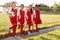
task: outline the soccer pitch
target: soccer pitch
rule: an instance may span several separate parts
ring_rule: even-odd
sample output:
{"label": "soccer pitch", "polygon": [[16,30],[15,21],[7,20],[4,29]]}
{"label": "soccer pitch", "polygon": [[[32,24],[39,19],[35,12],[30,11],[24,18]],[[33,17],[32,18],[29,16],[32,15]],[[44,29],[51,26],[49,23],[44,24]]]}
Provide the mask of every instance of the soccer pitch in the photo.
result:
{"label": "soccer pitch", "polygon": [[[37,27],[41,28],[46,27],[51,27],[55,25],[60,25],[60,15],[56,14],[47,14],[49,13],[43,14],[41,12],[41,16],[42,24]],[[60,29],[58,29],[54,31],[46,34],[36,36],[25,39],[28,40],[51,40],[49,39],[54,40],[59,40],[60,38],[59,39],[60,35],[59,32],[60,34]],[[11,24],[9,20],[9,18],[7,14],[5,13],[0,13],[0,35],[3,34],[1,35],[8,33],[8,28]],[[25,25],[24,30],[25,30],[29,27],[27,27]],[[36,37],[36,38],[35,39],[35,37]]]}

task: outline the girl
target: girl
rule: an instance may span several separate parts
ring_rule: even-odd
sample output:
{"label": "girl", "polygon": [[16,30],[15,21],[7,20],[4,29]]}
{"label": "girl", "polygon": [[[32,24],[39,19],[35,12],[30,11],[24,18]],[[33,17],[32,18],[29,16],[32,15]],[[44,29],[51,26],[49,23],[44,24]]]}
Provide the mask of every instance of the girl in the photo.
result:
{"label": "girl", "polygon": [[20,27],[20,34],[22,37],[23,31],[23,30],[25,19],[25,11],[22,9],[24,9],[24,5],[22,3],[20,7],[22,8],[19,10],[19,16],[18,20],[19,20],[20,25],[19,29]]}
{"label": "girl", "polygon": [[34,21],[35,25],[36,23],[36,31],[38,31],[38,24],[42,24],[42,22],[40,16],[40,11],[37,4],[36,6],[35,4],[35,10],[34,14],[35,12],[34,16],[35,14]]}
{"label": "girl", "polygon": [[26,16],[27,14],[27,20],[28,30],[28,34],[32,33],[30,31],[32,23],[32,14],[30,9],[30,5],[27,10]]}
{"label": "girl", "polygon": [[[14,2],[12,3],[12,7],[9,12],[8,10],[7,13],[9,15],[10,21],[12,25],[13,26],[9,27],[9,31],[11,28],[13,32],[12,34],[15,38],[16,37],[16,33],[17,21],[17,14],[16,3]],[[13,12],[14,16],[10,14],[12,14]]]}
{"label": "girl", "polygon": [[30,5],[30,9],[32,16],[32,23],[33,21],[32,26],[32,30],[34,30],[34,21],[33,23],[34,19],[33,9],[32,5]]}

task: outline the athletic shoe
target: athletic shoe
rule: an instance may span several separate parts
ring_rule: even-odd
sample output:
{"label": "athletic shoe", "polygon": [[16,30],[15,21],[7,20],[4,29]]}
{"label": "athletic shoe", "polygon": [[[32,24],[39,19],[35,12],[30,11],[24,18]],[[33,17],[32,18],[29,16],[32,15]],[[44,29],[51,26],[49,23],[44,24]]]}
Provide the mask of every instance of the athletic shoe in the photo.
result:
{"label": "athletic shoe", "polygon": [[28,32],[29,36],[31,33],[29,30]]}
{"label": "athletic shoe", "polygon": [[14,38],[18,37],[16,36],[15,34]]}

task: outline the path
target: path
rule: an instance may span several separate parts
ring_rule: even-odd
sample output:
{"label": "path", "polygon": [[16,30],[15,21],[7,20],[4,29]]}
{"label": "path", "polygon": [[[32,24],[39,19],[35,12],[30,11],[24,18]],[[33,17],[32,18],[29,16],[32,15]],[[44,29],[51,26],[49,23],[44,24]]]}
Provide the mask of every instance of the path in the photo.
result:
{"label": "path", "polygon": [[23,37],[21,37],[18,35],[17,34],[17,38],[11,37],[3,39],[0,40],[24,40],[24,39],[29,37],[32,36],[40,35],[53,31],[60,28],[60,26],[56,26],[54,27],[53,27],[46,29],[39,30],[39,32],[34,32],[30,35],[27,35]]}

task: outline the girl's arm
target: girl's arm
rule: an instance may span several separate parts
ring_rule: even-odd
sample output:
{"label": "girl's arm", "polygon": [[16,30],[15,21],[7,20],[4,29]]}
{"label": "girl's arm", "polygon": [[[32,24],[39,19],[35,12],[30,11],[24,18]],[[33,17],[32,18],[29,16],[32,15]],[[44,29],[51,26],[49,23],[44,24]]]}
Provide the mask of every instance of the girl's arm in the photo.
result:
{"label": "girl's arm", "polygon": [[33,18],[37,17],[36,16],[35,9],[33,12]]}
{"label": "girl's arm", "polygon": [[20,13],[18,9],[17,16],[17,21],[21,18],[20,15]]}
{"label": "girl's arm", "polygon": [[9,14],[11,10],[12,9],[10,9],[6,8],[8,9],[3,9],[6,14],[10,17],[11,17],[13,16]]}
{"label": "girl's arm", "polygon": [[17,16],[17,25],[20,25],[19,21],[20,17],[20,13],[18,9]]}
{"label": "girl's arm", "polygon": [[27,21],[26,20],[28,19],[27,14],[27,10],[25,10],[25,17],[24,15],[25,19],[25,24],[24,22],[25,26],[27,25]]}

